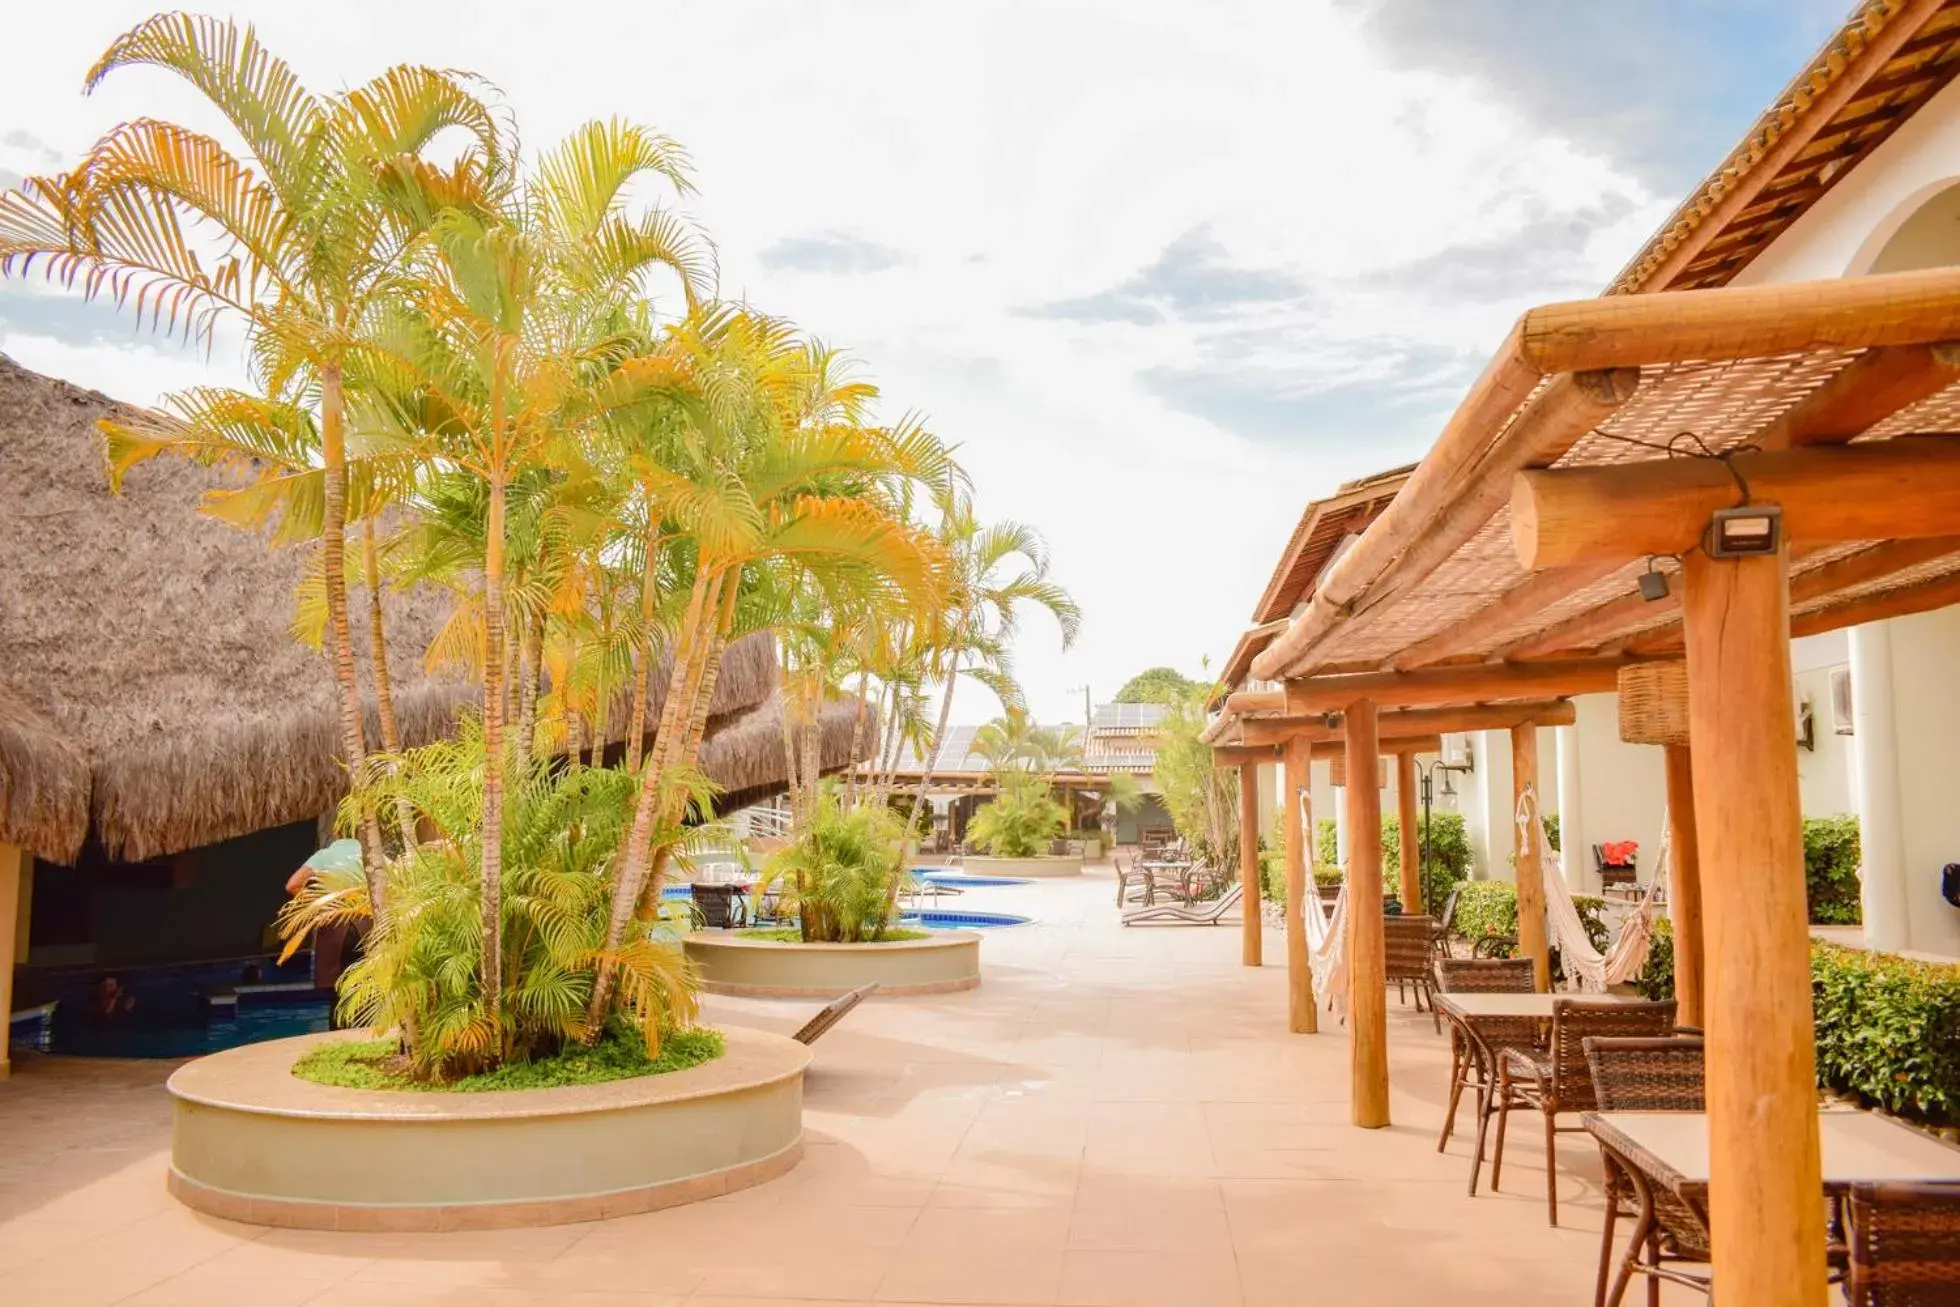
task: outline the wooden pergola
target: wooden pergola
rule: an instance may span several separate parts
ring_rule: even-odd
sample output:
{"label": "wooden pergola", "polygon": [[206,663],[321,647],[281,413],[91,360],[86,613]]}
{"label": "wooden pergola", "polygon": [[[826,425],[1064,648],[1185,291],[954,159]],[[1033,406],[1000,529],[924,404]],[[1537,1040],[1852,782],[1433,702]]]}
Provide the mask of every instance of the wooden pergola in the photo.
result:
{"label": "wooden pergola", "polygon": [[[1350,774],[1365,774],[1401,743],[1458,730],[1510,729],[1518,793],[1536,786],[1535,726],[1570,719],[1567,696],[1613,690],[1628,670],[1667,660],[1685,666],[1689,744],[1668,746],[1680,1021],[1706,1028],[1715,1276],[1757,1300],[1820,1307],[1826,1299],[1813,1037],[1789,638],[1960,603],[1960,343],[1960,268],[1824,282],[1654,293],[1552,305],[1525,313],[1392,503],[1320,577],[1310,599],[1250,662],[1251,674],[1279,688],[1230,695],[1209,733],[1222,767],[1281,755],[1289,794],[1304,786],[1313,749],[1339,746]],[[1369,1127],[1388,1123],[1379,842],[1354,838],[1348,864],[1354,1122]],[[1517,855],[1521,945],[1546,983],[1542,872],[1534,847]],[[1375,829],[1379,794],[1365,783],[1346,792],[1350,831]],[[1297,912],[1294,840],[1289,826],[1289,908]],[[1292,987],[1296,1015],[1305,965],[1303,937]],[[1775,518],[1773,548],[1755,531]],[[1742,518],[1717,536],[1717,517]]]}

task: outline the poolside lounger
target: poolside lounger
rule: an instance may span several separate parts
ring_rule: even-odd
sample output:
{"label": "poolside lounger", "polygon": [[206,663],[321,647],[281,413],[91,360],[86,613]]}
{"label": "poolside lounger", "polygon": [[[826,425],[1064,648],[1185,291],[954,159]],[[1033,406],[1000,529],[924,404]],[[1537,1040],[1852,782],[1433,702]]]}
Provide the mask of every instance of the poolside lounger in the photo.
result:
{"label": "poolside lounger", "polygon": [[836,1024],[842,1017],[879,988],[879,984],[874,982],[853,990],[841,996],[823,1008],[792,1036],[796,1041],[806,1045],[812,1044]]}
{"label": "poolside lounger", "polygon": [[1186,905],[1169,903],[1143,907],[1124,913],[1122,920],[1124,926],[1157,922],[1180,924],[1217,924],[1224,914],[1239,904],[1242,896],[1242,884],[1235,883],[1216,899],[1209,902]]}

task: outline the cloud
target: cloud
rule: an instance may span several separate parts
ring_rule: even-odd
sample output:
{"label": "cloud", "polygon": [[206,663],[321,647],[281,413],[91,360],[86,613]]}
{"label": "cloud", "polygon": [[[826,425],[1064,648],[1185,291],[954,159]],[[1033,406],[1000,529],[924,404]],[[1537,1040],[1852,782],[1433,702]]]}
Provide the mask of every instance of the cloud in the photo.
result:
{"label": "cloud", "polygon": [[1474,373],[1480,360],[1472,353],[1403,339],[1323,341],[1318,349],[1299,349],[1289,358],[1242,362],[1254,342],[1223,337],[1206,342],[1196,364],[1165,364],[1146,369],[1139,377],[1145,388],[1175,410],[1204,419],[1225,430],[1260,443],[1289,445],[1307,451],[1350,451],[1357,440],[1376,447],[1384,465],[1419,455]]}
{"label": "cloud", "polygon": [[1666,192],[1681,192],[1711,170],[1842,19],[1845,0],[1730,0],[1726,3],[1574,3],[1519,5],[1516,0],[1341,0],[1364,14],[1364,28],[1393,65],[1475,78],[1528,117],[1589,146],[1604,148],[1646,182]]}
{"label": "cloud", "polygon": [[1214,320],[1265,307],[1303,303],[1311,299],[1310,289],[1301,278],[1283,269],[1254,267],[1234,262],[1225,246],[1205,227],[1199,225],[1173,240],[1153,263],[1115,285],[1086,296],[1052,301],[1020,310],[1026,316],[1090,323],[1125,323],[1150,327],[1174,317],[1190,321]]}
{"label": "cloud", "polygon": [[1597,293],[1601,263],[1594,253],[1601,232],[1627,217],[1636,207],[1626,196],[1610,196],[1582,209],[1554,212],[1537,200],[1522,200],[1523,220],[1505,231],[1448,245],[1420,258],[1367,274],[1359,280],[1370,288],[1459,302],[1486,303],[1511,299],[1527,286],[1539,297],[1565,294],[1586,295]]}
{"label": "cloud", "polygon": [[763,266],[772,270],[830,275],[872,274],[902,266],[912,261],[902,251],[843,231],[830,230],[781,238],[761,251],[758,257]]}

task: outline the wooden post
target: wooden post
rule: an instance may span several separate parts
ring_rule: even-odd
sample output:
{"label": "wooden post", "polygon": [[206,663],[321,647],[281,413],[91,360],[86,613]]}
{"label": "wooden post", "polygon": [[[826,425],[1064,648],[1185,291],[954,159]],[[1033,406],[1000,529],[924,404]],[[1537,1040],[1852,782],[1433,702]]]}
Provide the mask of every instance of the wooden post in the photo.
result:
{"label": "wooden post", "polygon": [[[16,951],[17,944],[25,941],[26,933],[18,927],[24,925],[27,908],[22,890],[24,877],[32,872],[32,856],[20,846],[0,843],[0,1018],[12,1013],[12,981],[15,964],[25,961],[25,948]],[[5,1035],[0,1034],[0,1080],[11,1074]]]}
{"label": "wooden post", "polygon": [[1669,842],[1671,873],[1669,912],[1672,923],[1678,1023],[1698,1027],[1704,1025],[1705,959],[1702,917],[1699,852],[1693,786],[1692,752],[1688,745],[1665,745],[1666,791],[1669,815]]}
{"label": "wooden post", "polygon": [[1239,766],[1239,797],[1240,872],[1242,889],[1242,964],[1249,967],[1262,966],[1263,936],[1261,885],[1259,862],[1258,763],[1246,762]]}
{"label": "wooden post", "polygon": [[1420,856],[1419,808],[1417,790],[1417,772],[1414,753],[1404,751],[1396,753],[1396,780],[1398,821],[1400,897],[1405,912],[1416,914],[1424,911]]}
{"label": "wooden post", "polygon": [[1532,960],[1535,990],[1548,993],[1550,984],[1549,951],[1546,927],[1546,906],[1542,867],[1536,828],[1539,798],[1536,725],[1525,723],[1511,728],[1514,792],[1512,810],[1514,818],[1527,791],[1531,793],[1532,830],[1515,829],[1515,877],[1520,954]]}
{"label": "wooden post", "polygon": [[1304,895],[1318,892],[1306,877],[1306,840],[1313,838],[1302,819],[1300,795],[1310,787],[1310,743],[1302,738],[1286,743],[1283,762],[1284,780],[1282,803],[1284,825],[1286,902],[1285,921],[1287,953],[1289,1030],[1294,1033],[1317,1033],[1317,1008],[1304,925]]}
{"label": "wooden post", "polygon": [[[1380,1128],[1389,1125],[1385,968],[1379,788],[1363,782],[1346,788],[1346,811],[1350,842],[1347,876],[1348,955],[1350,968],[1349,1013],[1351,1068],[1351,1120],[1362,1128]],[[1376,704],[1364,698],[1345,706],[1349,776],[1367,778],[1376,772],[1379,763]]]}
{"label": "wooden post", "polygon": [[1706,977],[1705,1013],[1713,1275],[1718,1282],[1742,1287],[1749,1301],[1800,1307],[1825,1307],[1827,1292],[1808,933],[1791,674],[1788,649],[1787,554],[1717,561],[1695,551],[1684,559],[1684,607],[1695,808],[1716,818],[1697,828],[1707,956],[1720,962]]}

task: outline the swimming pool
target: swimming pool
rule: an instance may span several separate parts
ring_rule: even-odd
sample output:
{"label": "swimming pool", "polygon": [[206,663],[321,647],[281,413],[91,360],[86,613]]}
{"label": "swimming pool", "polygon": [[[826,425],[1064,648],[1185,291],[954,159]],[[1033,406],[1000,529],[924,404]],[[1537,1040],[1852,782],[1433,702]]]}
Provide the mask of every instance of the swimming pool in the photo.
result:
{"label": "swimming pool", "polygon": [[933,872],[912,872],[916,879],[937,886],[950,886],[956,890],[980,890],[994,886],[1025,886],[1027,879],[1023,876],[961,876],[956,872],[940,872],[934,869]]}
{"label": "swimming pool", "polygon": [[990,929],[1028,924],[1032,918],[1013,914],[986,912],[929,909],[902,914],[900,925],[930,930]]}

